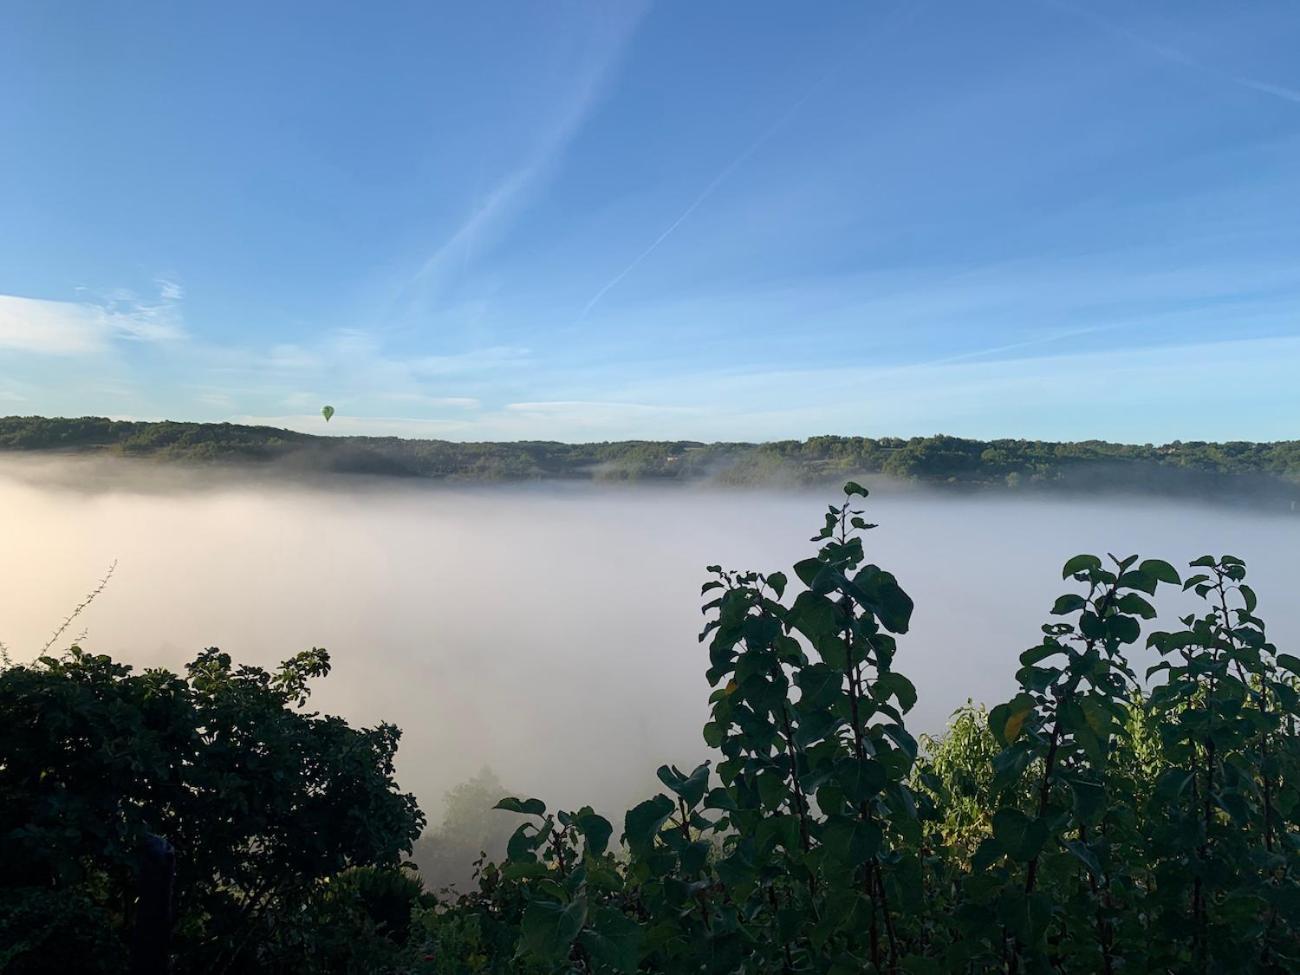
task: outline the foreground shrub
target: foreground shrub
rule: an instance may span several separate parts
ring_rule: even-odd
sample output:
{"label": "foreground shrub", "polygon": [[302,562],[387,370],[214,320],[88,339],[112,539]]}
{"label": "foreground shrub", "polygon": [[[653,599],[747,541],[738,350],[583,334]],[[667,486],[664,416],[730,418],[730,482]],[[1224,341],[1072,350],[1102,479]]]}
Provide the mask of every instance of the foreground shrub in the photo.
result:
{"label": "foreground shrub", "polygon": [[[129,932],[146,903],[135,898],[143,845],[166,836],[178,853],[172,958],[176,972],[612,975],[616,973],[1049,973],[1290,972],[1300,970],[1300,660],[1270,643],[1241,559],[1228,555],[1195,559],[1187,578],[1158,558],[1074,556],[1061,573],[1071,584],[1014,673],[1018,692],[1003,704],[960,709],[944,737],[915,739],[905,723],[917,693],[899,665],[914,606],[894,575],[867,560],[861,486],[851,483],[814,538],[820,548],[787,574],[711,570],[704,588],[711,713],[702,733],[718,764],[659,768],[664,791],[626,811],[621,830],[591,808],[551,812],[539,798],[502,798],[495,807],[523,816],[498,863],[477,862],[472,891],[439,904],[400,863],[424,819],[393,781],[396,728],[357,729],[304,710],[309,680],[328,670],[323,650],[301,654],[273,673],[234,665],[217,650],[201,654],[184,675],[131,669],[80,651],[0,671],[0,966],[5,972],[123,971]],[[435,838],[473,838],[484,780],[458,794],[465,806]],[[1161,627],[1154,599],[1172,589],[1194,608]]]}
{"label": "foreground shrub", "polygon": [[[206,650],[179,676],[159,669],[135,673],[128,667],[74,648],[68,655],[0,671],[0,922],[6,971],[121,970],[134,926],[142,850],[150,837],[164,837],[175,849],[176,869],[172,941],[177,971],[254,971],[272,967],[281,927],[319,901],[323,881],[357,865],[395,867],[423,826],[414,798],[397,791],[392,772],[400,732],[390,725],[355,730],[340,719],[304,711],[310,680],[328,673],[328,655],[319,649],[300,654],[273,672],[234,665],[224,652]],[[373,879],[357,893],[366,904],[375,900]],[[57,960],[68,952],[82,961],[70,967]],[[388,931],[396,934],[402,920],[387,919]]]}
{"label": "foreground shrub", "polygon": [[[1056,601],[1038,642],[1020,655],[1017,695],[987,712],[973,707],[959,712],[947,737],[920,748],[904,723],[917,692],[897,666],[913,606],[894,576],[866,560],[861,487],[851,482],[815,537],[820,551],[785,573],[730,572],[716,566],[705,588],[712,713],[703,740],[721,754],[716,768],[659,769],[665,791],[627,811],[617,848],[612,824],[589,808],[551,813],[539,799],[504,798],[498,806],[528,817],[511,838],[504,864],[483,868],[479,892],[421,918],[426,950],[449,971],[815,973],[900,972],[1285,972],[1300,969],[1300,759],[1296,733],[1300,661],[1270,644],[1241,560],[1230,556],[1197,558],[1186,580],[1166,561],[1078,555],[1062,571],[1073,587]],[[1204,607],[1160,631],[1151,597],[1169,587],[1193,592]],[[1145,626],[1148,661],[1136,659]]]}

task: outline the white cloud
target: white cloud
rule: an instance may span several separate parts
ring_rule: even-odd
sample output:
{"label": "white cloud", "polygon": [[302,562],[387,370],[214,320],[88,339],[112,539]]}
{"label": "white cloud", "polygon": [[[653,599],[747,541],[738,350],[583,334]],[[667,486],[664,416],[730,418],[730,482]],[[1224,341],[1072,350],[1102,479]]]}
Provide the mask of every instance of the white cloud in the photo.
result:
{"label": "white cloud", "polygon": [[160,277],[154,280],[158,288],[161,299],[168,302],[178,302],[184,298],[184,289],[179,283],[169,278]]}
{"label": "white cloud", "polygon": [[141,301],[131,292],[116,292],[98,301],[59,301],[0,294],[0,348],[47,355],[83,355],[101,352],[117,341],[162,342],[176,340],[184,335],[177,303],[180,290],[169,282],[161,288],[157,301]]}
{"label": "white cloud", "polygon": [[690,413],[697,412],[690,407],[682,406],[591,400],[556,400],[550,401],[515,402],[507,404],[504,409],[511,412],[549,416],[561,416],[580,420],[585,417],[598,416],[604,419],[612,415],[635,416]]}
{"label": "white cloud", "polygon": [[104,345],[104,337],[96,310],[91,306],[0,294],[0,348],[50,354],[74,354],[95,351]]}
{"label": "white cloud", "polygon": [[[320,347],[328,368],[294,376],[295,385],[271,392],[256,379],[239,398],[251,420],[315,433],[393,435],[470,440],[565,440],[648,439],[758,440],[832,433],[882,436],[945,433],[975,437],[1102,438],[1140,442],[1176,439],[1271,439],[1295,436],[1288,422],[1300,409],[1300,389],[1293,381],[1300,355],[1300,336],[1171,345],[1143,345],[1134,330],[1113,329],[1104,342],[1066,342],[1055,356],[1024,344],[1012,350],[984,349],[977,355],[903,365],[848,364],[809,368],[698,369],[687,373],[650,367],[617,378],[544,359],[503,378],[494,361],[514,362],[514,352],[488,348],[433,359],[437,380],[389,350],[351,338],[352,359],[327,340]],[[327,401],[339,410],[327,430],[318,409]]]}
{"label": "white cloud", "polygon": [[434,396],[416,392],[387,392],[378,394],[377,398],[388,401],[403,403],[410,403],[424,406],[439,407],[445,406],[466,409],[478,409],[481,404],[479,399],[475,397],[451,396]]}

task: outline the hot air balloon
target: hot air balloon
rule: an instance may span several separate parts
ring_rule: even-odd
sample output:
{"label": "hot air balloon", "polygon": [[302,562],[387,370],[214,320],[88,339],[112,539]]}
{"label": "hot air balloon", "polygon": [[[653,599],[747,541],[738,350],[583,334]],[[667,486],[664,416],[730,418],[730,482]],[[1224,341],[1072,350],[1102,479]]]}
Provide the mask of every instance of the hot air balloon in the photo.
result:
{"label": "hot air balloon", "polygon": [[326,405],[322,408],[321,413],[327,423],[329,422],[335,412],[334,406]]}

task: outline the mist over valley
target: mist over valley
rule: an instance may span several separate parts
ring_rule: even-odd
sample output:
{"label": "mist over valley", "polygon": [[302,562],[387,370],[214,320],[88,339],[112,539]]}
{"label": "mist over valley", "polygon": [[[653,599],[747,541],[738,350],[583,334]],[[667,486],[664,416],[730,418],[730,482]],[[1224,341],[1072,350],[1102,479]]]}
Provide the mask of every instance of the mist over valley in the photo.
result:
{"label": "mist over valley", "polygon": [[[54,651],[85,631],[82,646],[135,666],[179,669],[204,647],[218,646],[240,662],[269,666],[313,645],[329,649],[334,672],[316,685],[310,706],[364,725],[390,720],[403,730],[397,777],[437,824],[445,791],[488,765],[509,787],[571,806],[587,802],[616,813],[655,789],[654,769],[665,760],[686,768],[710,756],[699,734],[708,712],[707,649],[697,642],[706,564],[775,572],[814,552],[810,541],[836,491],[572,484],[457,487],[358,477],[301,482],[116,461],[9,457],[0,460],[0,501],[6,514],[7,557],[0,569],[1,637],[15,661],[29,660],[114,561],[117,567],[102,594],[73,622]],[[901,638],[896,666],[916,684],[920,701],[907,719],[914,732],[941,732],[950,712],[970,699],[991,705],[1011,696],[1019,653],[1036,642],[1062,584],[1059,566],[1079,552],[1164,558],[1179,566],[1206,552],[1245,558],[1273,640],[1285,648],[1300,642],[1295,552],[1300,550],[1300,516],[1120,494],[1052,499],[992,493],[957,495],[880,482],[865,506],[879,527],[866,535],[867,559],[893,572],[917,603],[910,632]],[[1157,603],[1167,615],[1193,598],[1162,592]]]}

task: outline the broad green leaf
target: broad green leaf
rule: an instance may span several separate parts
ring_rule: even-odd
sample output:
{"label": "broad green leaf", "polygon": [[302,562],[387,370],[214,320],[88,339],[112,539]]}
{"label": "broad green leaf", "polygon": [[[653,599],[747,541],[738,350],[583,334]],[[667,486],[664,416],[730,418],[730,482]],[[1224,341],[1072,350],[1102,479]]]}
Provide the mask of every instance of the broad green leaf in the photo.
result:
{"label": "broad green leaf", "polygon": [[1136,642],[1140,636],[1140,626],[1136,620],[1129,616],[1121,615],[1114,615],[1106,619],[1105,627],[1109,634],[1121,643],[1128,644]]}
{"label": "broad green leaf", "polygon": [[907,632],[914,607],[913,601],[899,585],[892,574],[874,565],[867,565],[854,578],[853,583],[865,594],[872,610],[885,628],[894,633],[902,634]]}
{"label": "broad green leaf", "polygon": [[667,796],[658,795],[650,799],[642,802],[626,813],[624,838],[628,846],[635,855],[644,856],[653,848],[654,840],[664,823],[673,812],[674,804]]}
{"label": "broad green leaf", "polygon": [[589,807],[583,807],[576,815],[576,825],[585,838],[588,851],[595,856],[600,856],[606,851],[612,831],[612,824],[605,818],[596,813]]}
{"label": "broad green leaf", "polygon": [[845,757],[836,762],[834,768],[834,780],[840,787],[848,799],[855,804],[870,799],[883,789],[888,779],[884,766],[878,760],[871,758],[858,759],[854,757]]}
{"label": "broad green leaf", "polygon": [[532,822],[527,822],[520,825],[512,834],[507,843],[507,856],[510,861],[529,862],[535,860],[535,852],[542,841],[542,833]]}
{"label": "broad green leaf", "polygon": [[1194,773],[1185,769],[1175,768],[1170,768],[1163,771],[1157,779],[1154,790],[1155,797],[1166,803],[1172,802],[1182,796],[1192,784],[1194,777]]}
{"label": "broad green leaf", "polygon": [[1020,656],[1020,663],[1025,666],[1032,666],[1051,656],[1065,652],[1065,647],[1054,641],[1050,641],[1024,651]]}
{"label": "broad green leaf", "polygon": [[818,641],[835,633],[836,627],[835,607],[830,599],[823,595],[819,595],[809,592],[800,593],[789,613],[790,623],[816,645]]}
{"label": "broad green leaf", "polygon": [[1133,570],[1121,574],[1117,582],[1119,588],[1136,589],[1153,595],[1157,587],[1157,579],[1141,570]]}
{"label": "broad green leaf", "polygon": [[1052,615],[1067,615],[1083,608],[1086,604],[1084,597],[1078,594],[1069,593],[1059,596],[1056,600],[1051,611]]}
{"label": "broad green leaf", "polygon": [[710,721],[703,726],[703,737],[705,742],[709,747],[714,748],[720,747],[725,737],[725,731],[722,725],[716,722]]}
{"label": "broad green leaf", "polygon": [[773,572],[766,577],[767,582],[775,592],[777,599],[780,599],[783,595],[788,582],[787,576],[781,572]]}
{"label": "broad green leaf", "polygon": [[1074,575],[1092,570],[1100,570],[1102,566],[1101,560],[1097,556],[1086,554],[1081,554],[1075,556],[1067,561],[1062,570],[1062,578],[1068,578]]}
{"label": "broad green leaf", "polygon": [[695,768],[688,777],[674,766],[661,766],[657,772],[657,776],[662,783],[685,801],[688,807],[693,807],[699,803],[708,788],[709,763],[705,762]]}
{"label": "broad green leaf", "polygon": [[506,797],[497,802],[494,808],[523,814],[542,816],[546,813],[546,805],[540,800],[535,798],[521,799],[510,797]]}
{"label": "broad green leaf", "polygon": [[1116,602],[1116,608],[1122,613],[1140,617],[1144,619],[1154,619],[1157,614],[1155,609],[1146,599],[1134,592],[1126,592]]}
{"label": "broad green leaf", "polygon": [[1106,808],[1106,793],[1104,788],[1097,783],[1077,777],[1067,779],[1073,796],[1073,805],[1076,817],[1084,823],[1094,822]]}
{"label": "broad green leaf", "polygon": [[587,906],[586,897],[580,895],[567,904],[545,900],[534,900],[525,908],[520,926],[519,956],[530,956],[549,963],[556,963],[567,957],[570,946],[582,929],[586,919]]}
{"label": "broad green leaf", "polygon": [[1007,704],[996,706],[990,714],[990,728],[999,742],[1005,745],[1013,743],[1019,736],[1026,721],[1033,712],[1035,705],[1032,697],[1026,694],[1020,694]]}
{"label": "broad green leaf", "polygon": [[815,663],[804,667],[797,673],[795,680],[801,692],[799,703],[801,708],[814,709],[828,707],[844,695],[844,676],[824,663]]}
{"label": "broad green leaf", "polygon": [[837,861],[855,867],[867,862],[878,852],[882,839],[882,833],[878,825],[873,822],[837,816],[827,823],[823,832],[823,841]]}
{"label": "broad green leaf", "polygon": [[1148,559],[1142,561],[1139,566],[1140,571],[1160,582],[1177,586],[1180,582],[1180,575],[1171,564],[1165,561],[1157,559]]}
{"label": "broad green leaf", "polygon": [[886,700],[891,696],[897,699],[903,712],[910,711],[917,701],[917,693],[915,687],[910,680],[900,673],[892,671],[878,676],[873,689],[873,696],[880,700]]}
{"label": "broad green leaf", "polygon": [[587,930],[583,931],[579,940],[596,964],[623,975],[633,975],[638,969],[642,936],[640,926],[621,912],[610,907],[601,906],[592,912],[591,925]]}
{"label": "broad green leaf", "polygon": [[1084,844],[1077,840],[1064,841],[1064,847],[1082,863],[1095,877],[1100,877],[1102,873],[1101,867],[1092,851]]}
{"label": "broad green leaf", "polygon": [[1000,808],[994,815],[992,820],[993,834],[999,845],[1011,858],[1025,863],[1037,856],[1046,841],[1047,831],[1045,823],[1038,819],[1032,819],[1018,810],[1011,808]]}
{"label": "broad green leaf", "polygon": [[794,567],[795,573],[805,586],[811,586],[813,580],[826,566],[825,562],[817,558],[809,558],[796,563]]}
{"label": "broad green leaf", "polygon": [[1276,657],[1278,665],[1295,675],[1300,676],[1300,659],[1293,655],[1286,653],[1278,653]]}

